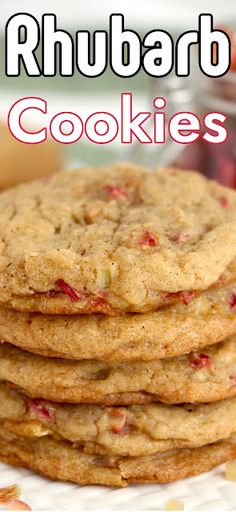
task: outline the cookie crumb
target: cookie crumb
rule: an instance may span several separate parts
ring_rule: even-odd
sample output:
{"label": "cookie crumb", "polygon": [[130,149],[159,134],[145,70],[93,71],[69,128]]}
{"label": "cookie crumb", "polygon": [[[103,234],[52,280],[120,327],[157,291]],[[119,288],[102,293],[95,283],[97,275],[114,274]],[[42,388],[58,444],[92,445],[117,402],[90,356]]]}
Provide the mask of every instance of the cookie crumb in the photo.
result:
{"label": "cookie crumb", "polygon": [[5,503],[7,503],[15,499],[19,498],[21,494],[21,490],[19,486],[17,485],[11,485],[11,486],[0,488],[0,504]]}
{"label": "cookie crumb", "polygon": [[234,462],[229,462],[226,464],[225,471],[225,479],[232,482],[236,482],[236,461],[232,461]]}
{"label": "cookie crumb", "polygon": [[164,511],[183,511],[184,509],[184,505],[181,501],[173,500],[175,499],[170,499],[165,505]]}

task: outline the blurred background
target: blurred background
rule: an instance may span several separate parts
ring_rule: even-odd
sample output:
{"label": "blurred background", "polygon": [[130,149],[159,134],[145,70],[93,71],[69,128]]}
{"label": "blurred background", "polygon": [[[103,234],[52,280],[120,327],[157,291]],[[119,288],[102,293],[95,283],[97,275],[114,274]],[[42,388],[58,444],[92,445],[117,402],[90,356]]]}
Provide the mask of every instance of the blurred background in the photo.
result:
{"label": "blurred background", "polygon": [[[176,111],[191,110],[201,116],[214,109],[226,113],[230,118],[230,137],[227,143],[217,148],[206,147],[201,143],[196,143],[186,148],[170,141],[161,147],[142,146],[135,144],[128,148],[117,141],[107,145],[99,146],[87,141],[85,137],[77,143],[67,147],[63,156],[64,165],[71,166],[86,164],[98,165],[119,160],[129,159],[152,166],[163,165],[177,165],[195,168],[231,186],[236,186],[236,158],[234,141],[236,136],[236,71],[232,70],[224,79],[205,80],[198,76],[195,80],[170,78],[152,79],[141,72],[135,77],[128,79],[117,78],[109,69],[102,77],[94,79],[85,78],[77,74],[70,78],[55,77],[51,78],[30,78],[22,71],[21,76],[17,78],[9,78],[4,75],[4,26],[11,15],[21,12],[29,12],[39,19],[43,13],[55,13],[58,18],[58,28],[64,28],[70,31],[72,35],[81,28],[92,29],[102,28],[108,29],[108,16],[114,12],[125,14],[126,28],[134,28],[142,35],[151,30],[160,28],[168,30],[175,38],[186,29],[197,29],[198,15],[203,12],[213,14],[216,25],[222,25],[234,30],[236,26],[236,7],[235,0],[200,0],[193,2],[186,0],[137,0],[133,1],[95,0],[42,0],[38,2],[30,0],[11,0],[2,2],[0,25],[0,113],[2,123],[6,118],[6,114],[13,102],[23,96],[32,95],[40,96],[49,102],[49,117],[63,110],[75,111],[84,119],[97,110],[108,110],[118,116],[120,104],[120,93],[125,91],[134,93],[135,110],[146,109],[151,111],[152,99],[160,94],[166,97],[169,117]],[[0,173],[5,173],[1,155],[0,160]],[[32,158],[34,162],[39,158],[32,153]],[[54,166],[63,165],[57,162]]]}

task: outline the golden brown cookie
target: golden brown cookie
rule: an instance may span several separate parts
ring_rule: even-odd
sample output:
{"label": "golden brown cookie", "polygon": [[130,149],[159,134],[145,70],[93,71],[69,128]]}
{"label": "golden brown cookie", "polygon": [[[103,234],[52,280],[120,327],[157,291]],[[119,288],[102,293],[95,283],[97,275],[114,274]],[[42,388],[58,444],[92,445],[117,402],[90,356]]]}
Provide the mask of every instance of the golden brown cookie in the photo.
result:
{"label": "golden brown cookie", "polygon": [[154,403],[146,405],[136,405],[128,407],[107,407],[95,405],[70,405],[53,403],[40,399],[30,399],[21,393],[9,389],[1,383],[0,388],[1,409],[0,414],[0,425],[13,434],[33,438],[50,436],[55,439],[68,441],[83,449],[84,453],[134,457],[151,455],[179,448],[193,448],[226,439],[236,432],[236,398],[220,401],[213,404],[173,406],[169,406],[158,403]]}
{"label": "golden brown cookie", "polygon": [[59,149],[59,146],[51,141],[47,141],[42,144],[26,144],[18,142],[10,133],[7,127],[3,125],[0,125],[0,190],[15,186],[17,184],[34,180],[41,178],[45,178],[49,176],[60,169],[62,165],[62,160]]}
{"label": "golden brown cookie", "polygon": [[0,427],[0,460],[16,466],[29,468],[45,476],[55,480],[71,481],[81,485],[99,484],[115,487],[124,487],[132,483],[168,483],[205,472],[220,464],[236,457],[236,439],[234,435],[228,440],[193,449],[181,449],[143,457],[112,457],[104,455],[93,455],[85,454],[81,449],[73,447],[72,444],[60,441],[56,441],[48,437],[44,437],[36,439],[26,438],[15,435]]}
{"label": "golden brown cookie", "polygon": [[236,395],[236,336],[225,341],[199,352],[192,353],[174,358],[170,358],[148,362],[114,363],[104,363],[93,360],[89,361],[72,361],[61,359],[50,359],[28,353],[4,343],[0,348],[0,381],[4,381],[22,390],[29,396],[60,402],[77,403],[101,403],[105,405],[123,405],[147,403],[157,401],[173,404],[188,402],[214,402],[218,400]]}
{"label": "golden brown cookie", "polygon": [[95,359],[109,362],[134,361],[138,360],[149,361],[174,356],[196,350],[201,350],[207,345],[217,343],[228,336],[236,333],[236,281],[229,286],[205,292],[198,297],[194,298],[187,304],[178,304],[165,308],[161,308],[157,311],[144,314],[129,314],[112,317],[101,315],[84,315],[68,316],[32,314],[17,312],[0,308],[0,339],[4,340],[26,350],[48,356],[63,357],[69,359]]}
{"label": "golden brown cookie", "polygon": [[110,315],[126,312],[147,312],[176,301],[189,302],[195,293],[199,293],[213,285],[235,278],[236,239],[236,193],[208,180],[197,173],[168,169],[151,172],[141,168],[123,164],[101,169],[87,169],[59,173],[49,180],[21,186],[1,194],[0,207],[0,303],[17,310],[40,312],[52,314],[93,313],[101,312]]}

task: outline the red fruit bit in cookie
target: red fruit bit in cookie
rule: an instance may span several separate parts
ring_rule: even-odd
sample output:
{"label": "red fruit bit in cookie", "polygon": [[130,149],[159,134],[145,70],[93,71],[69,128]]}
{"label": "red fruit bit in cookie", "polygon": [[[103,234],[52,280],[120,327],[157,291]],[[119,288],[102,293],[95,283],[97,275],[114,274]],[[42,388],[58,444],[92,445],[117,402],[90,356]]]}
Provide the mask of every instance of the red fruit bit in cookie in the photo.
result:
{"label": "red fruit bit in cookie", "polygon": [[55,282],[55,283],[61,290],[64,294],[68,296],[72,302],[77,302],[85,298],[85,297],[84,293],[82,293],[78,292],[75,288],[73,288],[67,283],[62,279],[60,279]]}
{"label": "red fruit bit in cookie", "polygon": [[139,245],[145,246],[156,247],[158,244],[158,242],[154,235],[149,231],[148,230],[144,232],[144,234],[143,239],[139,240]]}
{"label": "red fruit bit in cookie", "polygon": [[213,364],[212,359],[209,355],[202,353],[199,354],[195,357],[190,359],[190,363],[193,367],[197,369],[210,368],[212,369],[213,368]]}
{"label": "red fruit bit in cookie", "polygon": [[229,301],[229,307],[230,309],[234,309],[236,305],[236,293],[232,293]]}
{"label": "red fruit bit in cookie", "polygon": [[47,296],[50,298],[53,298],[58,296],[59,292],[58,292],[55,290],[49,290],[51,291],[47,292]]}
{"label": "red fruit bit in cookie", "polygon": [[170,237],[170,240],[178,245],[178,244],[182,243],[187,242],[191,239],[191,237],[190,233],[186,232],[180,232]]}
{"label": "red fruit bit in cookie", "polygon": [[8,381],[6,381],[6,387],[9,389],[17,389],[18,386],[13,383],[12,383]]}
{"label": "red fruit bit in cookie", "polygon": [[120,434],[124,432],[126,427],[127,427],[127,414],[125,410],[123,409],[114,409],[109,412],[109,414],[112,419],[110,424],[111,430],[112,432],[116,434]]}
{"label": "red fruit bit in cookie", "polygon": [[184,292],[168,293],[164,294],[164,299],[168,301],[172,299],[177,299],[179,298],[182,303],[186,305],[188,305],[193,298],[195,297],[195,293],[191,291],[182,291]]}
{"label": "red fruit bit in cookie", "polygon": [[229,201],[227,197],[225,196],[220,196],[218,199],[220,204],[223,208],[227,208],[229,205]]}
{"label": "red fruit bit in cookie", "polygon": [[28,410],[34,414],[34,415],[43,420],[48,422],[52,422],[54,418],[54,414],[52,410],[47,408],[46,409],[46,404],[47,403],[42,400],[38,399],[29,399],[27,402]]}
{"label": "red fruit bit in cookie", "polygon": [[103,291],[99,291],[96,296],[93,297],[91,301],[91,305],[94,310],[99,309],[105,304],[106,304],[107,292]]}
{"label": "red fruit bit in cookie", "polygon": [[107,192],[109,196],[109,197],[114,198],[126,198],[128,197],[128,193],[122,188],[119,186],[112,186],[112,185],[107,188]]}
{"label": "red fruit bit in cookie", "polygon": [[194,298],[195,294],[194,292],[190,291],[183,291],[185,292],[180,292],[179,297],[180,295],[180,300],[184,303],[182,304],[188,305],[193,298]]}
{"label": "red fruit bit in cookie", "polygon": [[164,294],[164,299],[168,301],[173,298],[173,299],[178,297],[179,296],[179,292],[175,293],[171,292],[168,292]]}
{"label": "red fruit bit in cookie", "polygon": [[181,243],[182,239],[182,233],[177,233],[171,237],[170,236],[170,240],[176,243],[177,244]]}
{"label": "red fruit bit in cookie", "polygon": [[236,374],[231,374],[229,377],[229,378],[232,382],[233,386],[236,387]]}

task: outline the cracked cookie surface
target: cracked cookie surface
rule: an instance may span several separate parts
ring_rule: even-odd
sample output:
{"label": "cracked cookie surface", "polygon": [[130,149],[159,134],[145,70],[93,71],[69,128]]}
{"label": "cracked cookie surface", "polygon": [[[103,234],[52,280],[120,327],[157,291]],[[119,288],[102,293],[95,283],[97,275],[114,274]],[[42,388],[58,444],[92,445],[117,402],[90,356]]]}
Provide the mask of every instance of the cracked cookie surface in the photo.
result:
{"label": "cracked cookie surface", "polygon": [[15,309],[53,314],[92,313],[118,314],[122,312],[147,312],[177,300],[188,301],[194,292],[200,292],[215,284],[223,275],[233,280],[236,254],[236,192],[224,188],[196,173],[169,169],[151,172],[141,168],[124,164],[102,169],[85,169],[60,173],[47,181],[26,184],[1,194],[0,213],[0,303]]}

